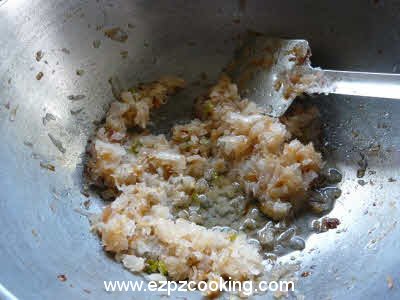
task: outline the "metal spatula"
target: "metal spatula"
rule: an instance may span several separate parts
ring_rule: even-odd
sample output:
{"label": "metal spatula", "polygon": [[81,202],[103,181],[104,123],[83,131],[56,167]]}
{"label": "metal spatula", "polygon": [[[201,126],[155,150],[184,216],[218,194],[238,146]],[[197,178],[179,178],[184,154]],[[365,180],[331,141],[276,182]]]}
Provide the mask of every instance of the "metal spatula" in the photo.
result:
{"label": "metal spatula", "polygon": [[325,70],[311,67],[310,61],[311,51],[307,40],[295,40],[272,38],[256,34],[251,36],[242,48],[238,50],[232,63],[227,67],[226,71],[238,85],[240,94],[265,107],[266,113],[274,117],[279,117],[284,114],[296,96],[304,93],[308,94],[321,93],[326,94],[330,93],[385,98],[400,99],[400,74],[392,74]]}

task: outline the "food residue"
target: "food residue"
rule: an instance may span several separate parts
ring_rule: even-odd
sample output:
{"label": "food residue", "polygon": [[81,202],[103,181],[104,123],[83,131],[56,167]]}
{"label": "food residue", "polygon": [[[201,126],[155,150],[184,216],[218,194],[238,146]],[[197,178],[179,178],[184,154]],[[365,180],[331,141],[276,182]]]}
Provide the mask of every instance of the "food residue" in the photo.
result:
{"label": "food residue", "polygon": [[85,200],[83,203],[83,205],[85,209],[89,209],[91,204],[91,201],[89,200]]}
{"label": "food residue", "polygon": [[82,94],[78,94],[80,95],[70,95],[66,98],[68,98],[68,100],[75,101],[83,100],[86,96]]}
{"label": "food residue", "polygon": [[366,158],[364,154],[362,153],[360,153],[360,156],[361,158],[357,163],[359,167],[357,170],[357,178],[361,178],[364,177],[366,170],[368,166],[368,163]]}
{"label": "food residue", "polygon": [[37,72],[36,78],[38,81],[41,80],[44,75],[44,73],[43,72],[39,72],[38,74]]}
{"label": "food residue", "polygon": [[323,218],[322,223],[324,227],[325,225],[327,229],[336,229],[340,224],[340,223],[339,219],[335,218]]}
{"label": "food residue", "polygon": [[60,152],[64,154],[66,151],[66,150],[63,145],[61,141],[56,138],[50,133],[48,135],[51,141],[56,147]]}
{"label": "food residue", "polygon": [[76,109],[71,109],[70,112],[72,115],[76,115],[83,111],[83,108],[74,108]]}
{"label": "food residue", "polygon": [[115,28],[111,28],[104,31],[105,36],[106,36],[111,39],[118,42],[124,42],[128,39],[128,35],[124,30],[119,27],[113,27]]}
{"label": "food residue", "polygon": [[387,279],[387,285],[389,289],[392,289],[394,285],[393,279],[389,274],[386,279]]}
{"label": "food residue", "polygon": [[59,274],[58,276],[57,274],[57,279],[62,282],[68,281],[67,280],[67,276],[64,274]]}
{"label": "food residue", "polygon": [[46,126],[48,122],[53,121],[51,120],[56,120],[56,118],[53,114],[49,113],[45,113],[47,114],[42,118],[42,122],[44,126]]}
{"label": "food residue", "polygon": [[301,276],[303,277],[307,277],[311,274],[310,273],[309,271],[305,271],[301,273]]}
{"label": "food residue", "polygon": [[357,181],[359,185],[363,186],[367,184],[367,182],[361,179]]}
{"label": "food residue", "polygon": [[120,51],[120,53],[121,57],[125,59],[126,58],[128,57],[128,51]]}
{"label": "food residue", "polygon": [[40,61],[44,56],[44,52],[40,50],[41,51],[37,51],[35,55],[36,61],[39,62],[40,62]]}
{"label": "food residue", "polygon": [[70,54],[70,50],[67,49],[67,48],[63,48],[60,50],[66,54]]}
{"label": "food residue", "polygon": [[44,162],[40,162],[40,167],[42,167],[43,168],[54,172],[55,170],[55,166],[49,163]]}
{"label": "food residue", "polygon": [[26,146],[32,148],[33,147],[33,143],[30,141],[26,140],[22,143]]}
{"label": "food residue", "polygon": [[99,40],[94,40],[93,43],[93,47],[97,49],[98,48],[100,47],[101,43],[101,41]]}
{"label": "food residue", "polygon": [[12,109],[11,109],[9,117],[9,120],[12,122],[14,122],[16,118],[17,113],[19,106],[18,104],[17,106],[16,106]]}

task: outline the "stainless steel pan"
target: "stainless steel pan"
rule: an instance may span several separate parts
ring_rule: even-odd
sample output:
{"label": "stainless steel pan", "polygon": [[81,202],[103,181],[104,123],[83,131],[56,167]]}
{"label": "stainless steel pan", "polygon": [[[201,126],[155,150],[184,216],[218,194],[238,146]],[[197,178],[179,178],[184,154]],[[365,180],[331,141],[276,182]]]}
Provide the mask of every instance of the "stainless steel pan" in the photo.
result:
{"label": "stainless steel pan", "polygon": [[[232,55],[240,34],[250,29],[271,35],[309,40],[314,53],[313,62],[320,67],[355,71],[400,72],[400,56],[399,3],[395,1],[310,1],[156,1],[2,0],[0,6],[0,253],[0,295],[6,289],[20,299],[142,299],[158,298],[157,294],[105,293],[102,280],[138,279],[104,254],[96,237],[90,233],[87,218],[81,214],[89,200],[80,191],[82,187],[82,159],[88,138],[94,132],[95,122],[103,117],[112,96],[107,80],[116,74],[125,84],[154,79],[165,73],[183,75],[192,85],[159,112],[165,129],[175,121],[188,119],[193,97],[204,91],[207,84],[213,83]],[[301,272],[310,272],[309,277],[301,277],[297,290],[309,299],[398,299],[400,295],[399,217],[400,181],[400,105],[395,101],[328,96],[323,102],[316,98],[310,100],[320,107],[324,124],[323,137],[327,148],[326,159],[343,171],[342,194],[330,215],[342,220],[338,230],[311,236],[304,251],[291,253],[301,264]],[[119,27],[129,35],[125,43],[108,39],[103,29]],[[104,203],[92,195],[89,211],[98,211]],[[367,163],[367,168],[364,178],[357,178],[357,171]],[[76,102],[67,98],[71,95],[86,95]],[[196,293],[182,296],[198,299],[202,296]],[[36,61],[36,53],[41,50],[45,55]],[[61,274],[66,276],[66,282],[57,278]]]}

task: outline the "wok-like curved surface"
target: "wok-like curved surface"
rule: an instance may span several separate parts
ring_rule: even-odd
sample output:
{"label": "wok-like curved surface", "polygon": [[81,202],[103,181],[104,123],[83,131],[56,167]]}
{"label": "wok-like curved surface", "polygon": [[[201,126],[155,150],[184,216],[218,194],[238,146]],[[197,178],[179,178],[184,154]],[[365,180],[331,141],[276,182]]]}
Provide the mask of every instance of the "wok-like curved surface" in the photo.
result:
{"label": "wok-like curved surface", "polygon": [[[0,283],[20,299],[157,299],[157,294],[105,293],[102,280],[128,280],[136,278],[104,254],[97,238],[90,233],[88,219],[79,212],[85,211],[83,202],[88,199],[79,192],[82,186],[82,160],[88,137],[95,131],[93,121],[101,119],[113,97],[107,79],[117,74],[125,84],[154,79],[164,74],[177,74],[194,83],[159,112],[165,128],[177,120],[188,119],[193,97],[205,90],[204,83],[214,83],[221,69],[229,60],[238,41],[238,34],[250,29],[278,36],[308,39],[312,47],[314,64],[327,68],[383,72],[399,72],[400,32],[398,28],[399,5],[392,1],[200,1],[124,1],[2,0],[0,4],[0,123]],[[400,103],[394,100],[364,99],[353,97],[329,96],[312,99],[321,110],[324,123],[324,137],[329,153],[326,158],[336,165],[345,174],[341,186],[343,194],[330,214],[342,220],[338,230],[311,236],[304,251],[291,253],[301,262],[301,271],[311,272],[308,277],[301,277],[297,290],[311,299],[397,299],[400,295],[399,219],[400,175]],[[129,34],[125,43],[108,39],[102,29],[118,26]],[[361,152],[368,164],[364,178],[357,178]],[[98,211],[103,202],[92,197],[90,211]],[[67,99],[69,95],[85,95],[84,99],[76,101]],[[40,49],[45,54],[38,63],[35,56]],[[55,172],[40,166],[49,163],[55,166]],[[388,288],[387,277],[394,279],[394,288]],[[56,279],[59,274],[66,274],[67,281]],[[201,79],[201,72],[208,73],[207,79]],[[189,296],[200,300],[199,292]],[[43,72],[43,77],[37,81],[38,72]]]}

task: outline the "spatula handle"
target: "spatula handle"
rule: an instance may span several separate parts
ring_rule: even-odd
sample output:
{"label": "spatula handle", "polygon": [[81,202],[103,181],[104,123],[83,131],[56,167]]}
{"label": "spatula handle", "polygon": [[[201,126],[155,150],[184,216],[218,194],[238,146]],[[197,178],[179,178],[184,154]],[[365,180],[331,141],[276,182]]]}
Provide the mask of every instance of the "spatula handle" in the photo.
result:
{"label": "spatula handle", "polygon": [[329,92],[337,94],[350,95],[373,97],[397,99],[400,99],[400,74],[380,73],[357,72],[347,71],[323,70],[324,74],[327,81],[332,83],[333,87]]}

